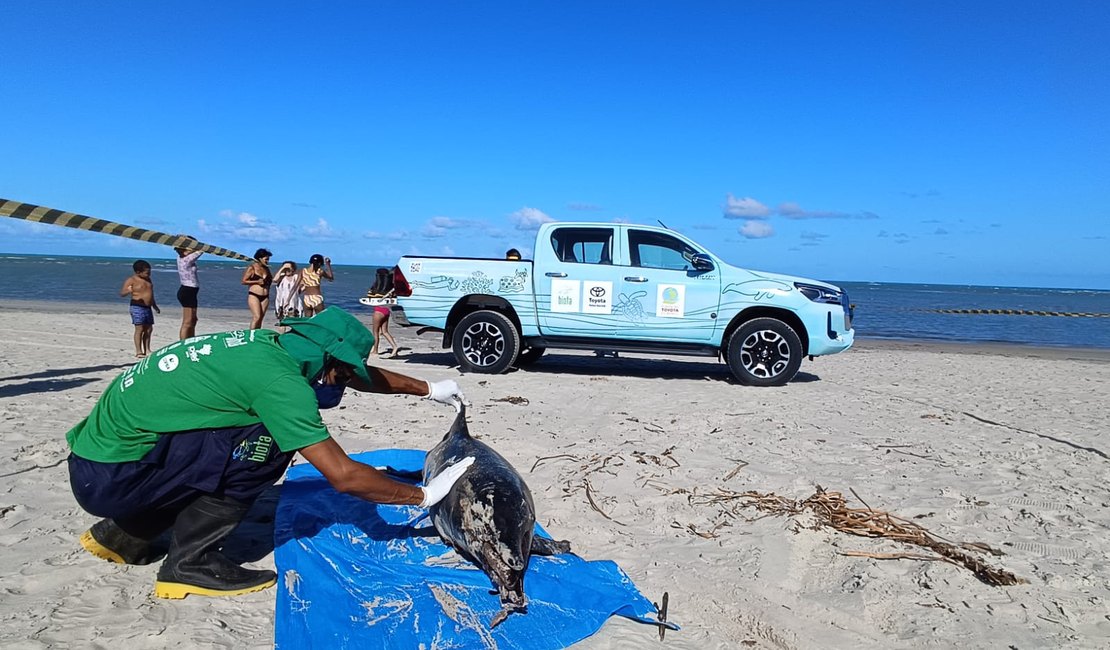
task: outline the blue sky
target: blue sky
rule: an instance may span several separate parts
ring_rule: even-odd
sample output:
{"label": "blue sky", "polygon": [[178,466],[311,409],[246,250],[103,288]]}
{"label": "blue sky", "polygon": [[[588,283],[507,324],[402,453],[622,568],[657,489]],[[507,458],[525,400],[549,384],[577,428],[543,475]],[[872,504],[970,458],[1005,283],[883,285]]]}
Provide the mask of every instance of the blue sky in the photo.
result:
{"label": "blue sky", "polygon": [[[544,220],[663,221],[737,265],[832,280],[1110,288],[1110,38],[1110,6],[1102,2],[544,2],[540,3],[282,2],[97,3],[15,0],[0,4],[1,135],[0,196],[169,232],[181,232],[249,254],[262,245],[299,262],[320,251],[339,263],[376,265],[404,254],[500,255],[510,246],[532,251],[535,227]],[[0,219],[0,252],[161,257],[169,250],[107,236]]]}

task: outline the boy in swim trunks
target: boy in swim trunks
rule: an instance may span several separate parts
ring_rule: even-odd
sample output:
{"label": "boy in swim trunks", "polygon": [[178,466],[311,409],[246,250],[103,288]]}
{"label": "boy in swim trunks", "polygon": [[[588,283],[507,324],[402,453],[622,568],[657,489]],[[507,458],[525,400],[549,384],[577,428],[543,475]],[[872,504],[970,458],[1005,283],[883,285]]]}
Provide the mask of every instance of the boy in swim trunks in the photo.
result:
{"label": "boy in swim trunks", "polygon": [[126,279],[120,291],[120,296],[130,296],[130,311],[132,322],[135,327],[134,338],[137,358],[144,358],[151,352],[151,341],[154,319],[152,311],[160,314],[160,310],[155,301],[151,276],[151,266],[146,260],[138,260],[133,263],[134,274]]}

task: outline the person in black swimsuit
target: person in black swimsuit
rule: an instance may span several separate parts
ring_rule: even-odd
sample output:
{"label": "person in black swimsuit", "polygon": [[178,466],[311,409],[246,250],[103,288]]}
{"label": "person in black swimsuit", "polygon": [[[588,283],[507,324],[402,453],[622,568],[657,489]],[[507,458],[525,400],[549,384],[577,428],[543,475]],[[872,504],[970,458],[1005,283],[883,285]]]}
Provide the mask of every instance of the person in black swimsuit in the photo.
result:
{"label": "person in black swimsuit", "polygon": [[256,251],[255,260],[244,272],[241,283],[248,286],[248,292],[247,303],[252,315],[250,329],[260,329],[269,305],[269,294],[273,276],[268,264],[272,254],[269,250],[261,248]]}

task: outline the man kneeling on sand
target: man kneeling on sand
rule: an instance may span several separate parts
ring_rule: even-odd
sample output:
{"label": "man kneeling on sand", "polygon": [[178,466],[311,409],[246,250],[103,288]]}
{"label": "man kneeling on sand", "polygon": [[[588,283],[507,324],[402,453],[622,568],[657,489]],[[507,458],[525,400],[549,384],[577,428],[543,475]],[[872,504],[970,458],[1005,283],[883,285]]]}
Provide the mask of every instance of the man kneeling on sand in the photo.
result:
{"label": "man kneeling on sand", "polygon": [[[257,591],[276,584],[274,571],[243,568],[219,552],[220,544],[236,527],[256,498],[282,476],[296,451],[316,467],[336,490],[378,503],[431,506],[443,498],[474,458],[463,459],[419,487],[392,480],[378,470],[349,458],[324,426],[318,409],[338,406],[346,387],[365,392],[418,395],[447,405],[464,401],[456,381],[429,382],[364,365],[374,338],[354,316],[334,306],[309,319],[285,319],[290,331],[248,330],[202,336],[165,346],[117,377],[84,420],[66,434],[72,451],[68,459],[72,491],[83,509],[104,518],[81,536],[81,545],[95,556],[122,564],[148,564],[165,557],[156,577],[155,596],[180,599],[188,595],[232,595]],[[168,549],[155,543],[166,530],[172,530]]]}

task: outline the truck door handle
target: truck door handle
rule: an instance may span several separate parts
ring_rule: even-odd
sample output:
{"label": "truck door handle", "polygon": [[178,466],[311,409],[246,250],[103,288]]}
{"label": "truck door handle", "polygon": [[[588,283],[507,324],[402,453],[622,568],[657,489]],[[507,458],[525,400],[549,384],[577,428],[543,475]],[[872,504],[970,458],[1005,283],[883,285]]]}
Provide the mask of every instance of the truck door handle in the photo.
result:
{"label": "truck door handle", "polygon": [[635,282],[640,283],[647,282],[648,278],[640,276],[628,276],[623,279],[629,282]]}
{"label": "truck door handle", "polygon": [[564,272],[548,272],[545,274],[547,277],[558,278],[564,278],[568,275]]}

